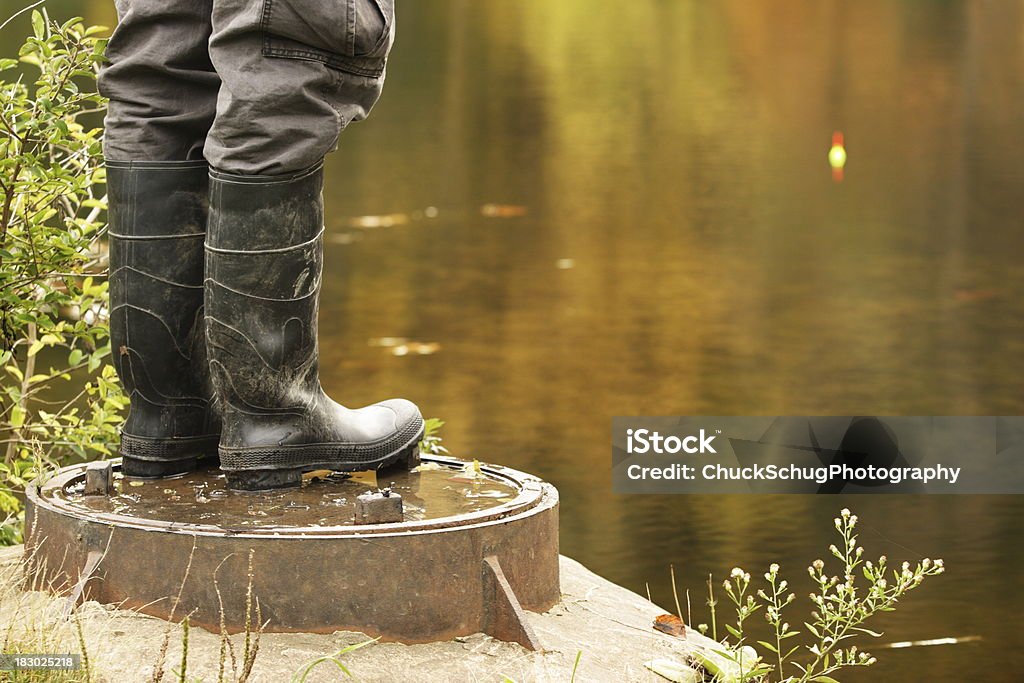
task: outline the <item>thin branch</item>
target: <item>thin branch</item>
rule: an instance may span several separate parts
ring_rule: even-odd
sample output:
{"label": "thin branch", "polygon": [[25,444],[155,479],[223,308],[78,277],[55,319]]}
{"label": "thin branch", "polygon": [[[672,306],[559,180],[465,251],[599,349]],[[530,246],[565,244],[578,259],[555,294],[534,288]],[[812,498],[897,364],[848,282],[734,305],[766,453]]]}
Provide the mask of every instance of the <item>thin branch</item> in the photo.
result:
{"label": "thin branch", "polygon": [[20,10],[11,16],[0,25],[0,30],[6,27],[9,23],[22,14],[30,10],[43,4],[47,0],[37,0],[36,2]]}

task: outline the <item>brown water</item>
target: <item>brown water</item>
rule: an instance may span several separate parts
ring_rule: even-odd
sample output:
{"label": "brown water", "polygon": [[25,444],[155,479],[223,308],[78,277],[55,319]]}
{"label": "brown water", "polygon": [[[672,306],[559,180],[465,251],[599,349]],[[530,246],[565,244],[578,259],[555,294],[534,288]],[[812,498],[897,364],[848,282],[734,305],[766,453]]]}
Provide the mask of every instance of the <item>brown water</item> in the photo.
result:
{"label": "brown water", "polygon": [[[353,405],[402,394],[447,421],[446,443],[458,457],[480,457],[536,473],[560,487],[563,552],[627,587],[671,605],[668,565],[675,564],[680,590],[690,586],[696,622],[703,579],[739,564],[755,571],[777,560],[805,595],[805,566],[832,543],[831,516],[844,505],[861,515],[868,552],[894,557],[944,556],[948,570],[879,622],[885,642],[980,634],[980,643],[876,652],[881,664],[842,681],[1019,681],[1024,666],[1023,501],[1018,497],[629,497],[610,494],[609,421],[614,414],[1020,414],[1024,406],[1024,270],[1020,260],[1024,159],[1024,9],[1021,2],[898,2],[891,0],[664,1],[420,0],[400,4],[399,36],[384,96],[370,120],[351,127],[328,164],[328,248],[321,325],[324,385]],[[825,158],[834,130],[844,131],[849,158],[843,182],[834,182]],[[107,1],[51,2],[47,6],[112,22]],[[0,34],[8,53],[21,24]]]}
{"label": "brown water", "polygon": [[515,499],[517,488],[475,470],[466,471],[456,468],[427,466],[416,472],[391,472],[379,475],[371,471],[350,474],[315,472],[305,474],[301,487],[256,493],[233,491],[227,488],[224,475],[217,469],[206,469],[176,478],[154,481],[127,479],[115,473],[113,494],[109,496],[83,496],[84,480],[58,493],[65,501],[97,512],[112,513],[184,525],[210,525],[229,530],[244,530],[274,528],[324,528],[351,525],[354,521],[357,496],[383,488],[402,497],[404,520],[409,522],[435,519],[490,509]]}

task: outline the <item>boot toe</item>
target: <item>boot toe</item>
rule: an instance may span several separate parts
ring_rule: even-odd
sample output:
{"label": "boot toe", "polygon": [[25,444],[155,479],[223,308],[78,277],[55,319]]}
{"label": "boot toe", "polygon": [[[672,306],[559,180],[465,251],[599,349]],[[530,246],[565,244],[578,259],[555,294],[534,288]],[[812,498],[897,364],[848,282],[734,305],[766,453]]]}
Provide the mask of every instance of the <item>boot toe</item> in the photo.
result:
{"label": "boot toe", "polygon": [[395,430],[399,432],[407,432],[423,424],[423,419],[419,409],[415,404],[410,401],[403,399],[391,399],[377,404],[378,405],[389,409],[395,414]]}

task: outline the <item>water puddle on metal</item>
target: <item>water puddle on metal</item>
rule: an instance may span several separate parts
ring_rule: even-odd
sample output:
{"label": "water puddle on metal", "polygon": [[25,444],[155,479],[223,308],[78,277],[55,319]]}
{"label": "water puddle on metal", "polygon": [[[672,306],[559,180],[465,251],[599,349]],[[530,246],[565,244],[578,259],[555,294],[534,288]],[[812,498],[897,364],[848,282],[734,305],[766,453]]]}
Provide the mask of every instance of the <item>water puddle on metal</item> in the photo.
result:
{"label": "water puddle on metal", "polygon": [[226,488],[225,477],[216,469],[204,469],[178,478],[158,480],[129,480],[115,473],[114,492],[108,497],[82,495],[84,483],[80,480],[56,494],[73,505],[98,513],[112,513],[173,523],[210,525],[230,529],[269,527],[332,527],[353,524],[356,496],[386,486],[402,496],[406,522],[427,520],[490,509],[512,500],[519,494],[515,487],[486,475],[445,467],[418,472],[395,472],[378,475],[372,471],[347,474],[321,472],[306,476],[300,488],[255,493],[232,491]]}

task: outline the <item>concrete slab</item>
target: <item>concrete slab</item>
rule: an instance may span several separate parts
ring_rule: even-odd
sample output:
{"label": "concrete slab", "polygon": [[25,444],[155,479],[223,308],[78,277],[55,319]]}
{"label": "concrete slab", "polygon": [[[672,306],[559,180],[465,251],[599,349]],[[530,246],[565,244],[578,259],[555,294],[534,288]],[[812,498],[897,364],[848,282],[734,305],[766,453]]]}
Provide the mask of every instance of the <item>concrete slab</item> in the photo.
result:
{"label": "concrete slab", "polygon": [[[517,683],[569,682],[577,652],[583,652],[575,680],[582,682],[661,682],[665,680],[643,668],[643,662],[659,657],[685,660],[689,647],[707,647],[711,642],[693,631],[686,642],[653,630],[653,618],[666,612],[635,593],[599,577],[574,560],[563,556],[560,560],[562,600],[545,614],[526,613],[526,617],[543,649],[533,653],[516,644],[499,642],[481,633],[440,643],[413,645],[379,642],[344,655],[341,659],[357,681],[388,683],[407,681],[446,683],[513,680]],[[80,622],[92,665],[98,679],[112,682],[150,680],[166,633],[171,632],[165,657],[165,680],[173,680],[181,659],[181,627],[131,611],[113,609],[90,601],[79,608]],[[23,593],[17,584],[21,546],[0,550],[0,624],[13,624],[12,644],[38,642],[68,652],[78,652],[75,624],[61,621],[62,602],[44,593]],[[368,639],[362,633],[338,632],[333,634],[273,633],[263,634],[250,681],[281,683],[315,659]],[[221,643],[217,635],[193,628],[189,635],[187,672],[189,680],[217,681]],[[326,663],[314,668],[306,681],[337,681],[345,678],[334,664]],[[230,637],[240,659],[244,634]],[[225,680],[234,680],[229,662]]]}

